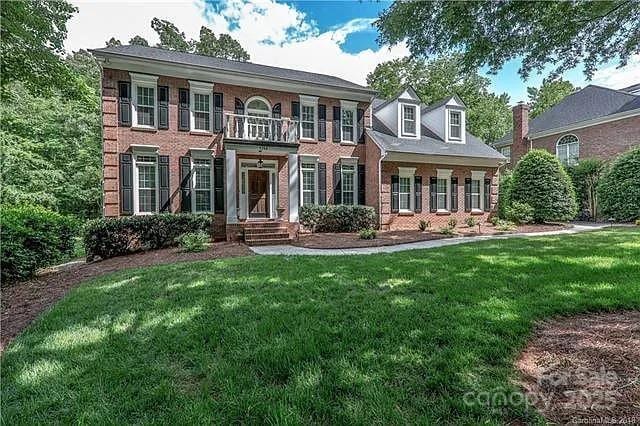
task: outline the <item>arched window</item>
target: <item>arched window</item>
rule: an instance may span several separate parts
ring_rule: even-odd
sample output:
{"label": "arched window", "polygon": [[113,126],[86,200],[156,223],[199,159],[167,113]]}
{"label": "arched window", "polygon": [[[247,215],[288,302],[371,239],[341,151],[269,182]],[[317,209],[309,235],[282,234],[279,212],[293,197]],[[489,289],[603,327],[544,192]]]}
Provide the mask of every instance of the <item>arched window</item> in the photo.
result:
{"label": "arched window", "polygon": [[261,97],[256,96],[249,99],[246,103],[246,115],[249,115],[261,117],[271,117],[271,108],[267,100]]}
{"label": "arched window", "polygon": [[556,156],[563,164],[568,165],[573,165],[577,164],[579,156],[579,141],[577,137],[572,134],[562,136],[557,142],[556,149]]}

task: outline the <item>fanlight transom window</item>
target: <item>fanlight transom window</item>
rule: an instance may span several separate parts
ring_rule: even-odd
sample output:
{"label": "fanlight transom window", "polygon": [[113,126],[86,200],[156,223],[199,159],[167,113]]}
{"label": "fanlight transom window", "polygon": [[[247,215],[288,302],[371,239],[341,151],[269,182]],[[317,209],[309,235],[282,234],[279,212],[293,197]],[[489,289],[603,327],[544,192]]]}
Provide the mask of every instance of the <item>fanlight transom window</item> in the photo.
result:
{"label": "fanlight transom window", "polygon": [[573,165],[577,164],[579,156],[579,139],[574,135],[570,134],[563,136],[558,140],[556,150],[556,156],[563,164],[568,165]]}

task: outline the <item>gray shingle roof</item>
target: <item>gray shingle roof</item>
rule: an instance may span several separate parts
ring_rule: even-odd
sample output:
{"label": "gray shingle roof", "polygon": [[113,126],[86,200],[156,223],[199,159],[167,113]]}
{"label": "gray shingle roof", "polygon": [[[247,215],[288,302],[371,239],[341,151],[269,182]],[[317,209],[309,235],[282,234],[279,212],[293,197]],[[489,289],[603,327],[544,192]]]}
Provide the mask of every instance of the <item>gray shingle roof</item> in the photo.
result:
{"label": "gray shingle roof", "polygon": [[139,58],[177,64],[195,66],[236,73],[316,84],[369,93],[373,95],[375,91],[364,86],[333,76],[303,71],[263,65],[247,62],[236,61],[188,53],[179,52],[152,47],[127,45],[123,46],[109,47],[89,50],[93,53],[98,54],[103,53],[135,58]]}
{"label": "gray shingle roof", "polygon": [[[640,108],[640,96],[618,90],[593,85],[589,85],[584,88],[567,96],[560,102],[535,118],[529,121],[529,134],[543,132],[589,120],[597,119],[614,114]],[[495,146],[509,145],[512,139],[511,131],[495,144]]]}

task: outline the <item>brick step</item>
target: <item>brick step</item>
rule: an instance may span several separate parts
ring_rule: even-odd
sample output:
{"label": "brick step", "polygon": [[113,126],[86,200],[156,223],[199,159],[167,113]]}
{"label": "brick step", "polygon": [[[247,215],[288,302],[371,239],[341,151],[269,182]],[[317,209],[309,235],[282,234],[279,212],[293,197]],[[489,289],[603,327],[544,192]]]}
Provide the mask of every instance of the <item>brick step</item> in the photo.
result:
{"label": "brick step", "polygon": [[281,221],[262,221],[256,222],[248,221],[244,223],[244,228],[246,229],[261,228],[276,228],[285,226],[286,228],[286,223]]}
{"label": "brick step", "polygon": [[257,239],[245,239],[246,244],[251,246],[268,245],[278,245],[289,244],[292,240],[288,237],[280,238]]}
{"label": "brick step", "polygon": [[289,236],[288,232],[279,232],[279,233],[257,234],[245,234],[245,240],[255,240],[276,239],[289,238]]}
{"label": "brick step", "polygon": [[255,227],[257,228],[246,228],[245,231],[245,235],[265,234],[274,233],[288,233],[288,229],[285,227],[259,227],[261,228]]}

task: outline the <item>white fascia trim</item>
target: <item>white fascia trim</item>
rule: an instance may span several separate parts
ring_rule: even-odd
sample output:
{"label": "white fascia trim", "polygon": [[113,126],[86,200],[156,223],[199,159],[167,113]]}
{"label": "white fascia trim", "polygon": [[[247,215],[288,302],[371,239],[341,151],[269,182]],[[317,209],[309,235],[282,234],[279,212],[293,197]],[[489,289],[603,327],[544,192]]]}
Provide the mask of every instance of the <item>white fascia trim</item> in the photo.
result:
{"label": "white fascia trim", "polygon": [[607,116],[589,120],[587,120],[561,127],[535,133],[530,133],[527,135],[529,139],[536,139],[561,133],[565,133],[576,130],[623,119],[629,118],[640,115],[640,109],[633,109],[635,110],[626,111],[621,113],[613,114]]}
{"label": "white fascia trim", "polygon": [[[418,104],[406,102],[398,101],[398,132],[399,138],[406,139],[421,139],[421,114],[420,107]],[[403,131],[404,119],[403,115],[404,105],[415,109],[415,118],[416,134],[405,134]]]}
{"label": "white fascia trim", "polygon": [[348,98],[363,102],[372,102],[376,92],[366,88],[358,89],[347,89],[319,83],[304,83],[291,80],[272,77],[268,77],[234,71],[219,70],[192,65],[168,63],[161,61],[130,57],[100,52],[95,52],[103,67],[138,72],[153,72],[159,75],[189,79],[210,80],[219,83],[281,91],[292,93],[309,93],[311,89],[314,95],[339,99]]}
{"label": "white fascia trim", "polygon": [[399,162],[424,163],[443,165],[485,167],[494,168],[506,163],[506,161],[501,159],[495,159],[471,157],[459,156],[451,156],[435,155],[414,153],[392,152],[386,152],[384,160],[386,162],[394,161]]}

